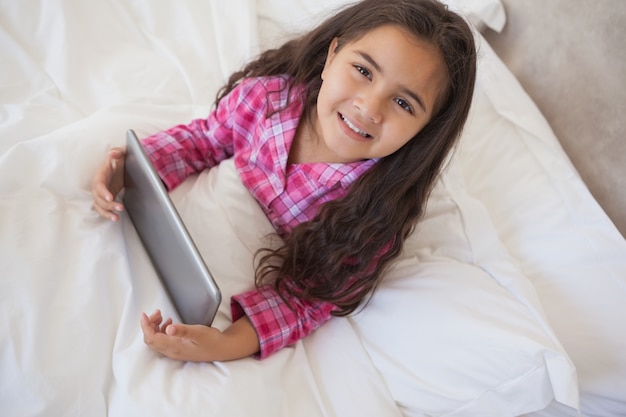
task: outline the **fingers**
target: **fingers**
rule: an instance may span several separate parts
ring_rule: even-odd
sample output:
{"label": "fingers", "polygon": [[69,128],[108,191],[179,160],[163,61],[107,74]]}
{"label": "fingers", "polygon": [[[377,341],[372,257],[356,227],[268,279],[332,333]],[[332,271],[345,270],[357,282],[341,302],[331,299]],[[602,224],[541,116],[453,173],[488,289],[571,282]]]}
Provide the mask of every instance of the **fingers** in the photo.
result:
{"label": "fingers", "polygon": [[113,170],[116,170],[121,161],[125,158],[125,148],[121,147],[115,147],[113,148],[112,148],[108,151],[107,156],[110,165]]}
{"label": "fingers", "polygon": [[163,323],[163,318],[160,310],[156,309],[155,312],[148,316],[144,313],[143,315],[147,318],[149,324],[156,332],[165,333],[167,328],[172,325],[173,321],[170,317]]}
{"label": "fingers", "polygon": [[[144,335],[144,341],[148,346],[153,347],[158,341],[159,334],[163,334],[160,327],[162,320],[161,312],[157,309],[154,313],[149,316],[146,315],[146,313],[142,313],[141,320],[141,328]],[[167,319],[171,323],[171,319]]]}
{"label": "fingers", "polygon": [[181,337],[180,327],[185,325],[173,325],[170,317],[164,322],[160,311],[157,310],[149,316],[143,313],[141,317],[141,328],[143,332],[145,344],[151,349],[170,358],[175,359],[184,360],[186,356],[184,353],[185,346],[189,342]]}
{"label": "fingers", "polygon": [[157,310],[149,316],[145,313],[142,313],[141,322],[141,326],[144,331],[144,334],[152,335],[157,333],[161,333],[171,335],[177,334],[176,327],[173,323],[172,318],[169,318],[163,322],[163,318],[160,310]]}
{"label": "fingers", "polygon": [[150,315],[149,320],[152,324],[157,325],[159,325],[162,321],[162,315],[160,310],[158,308],[155,312]]}
{"label": "fingers", "polygon": [[145,313],[142,313],[141,322],[141,328],[144,334],[144,341],[146,344],[150,344],[149,343],[148,339],[153,336],[156,332],[156,331],[149,318]]}
{"label": "fingers", "polygon": [[94,183],[93,192],[93,197],[94,203],[93,207],[99,215],[113,221],[117,221],[121,218],[119,213],[124,210],[123,204],[113,200],[113,196],[103,183]]}
{"label": "fingers", "polygon": [[94,203],[94,208],[99,215],[110,220],[115,221],[119,220],[119,213],[124,210],[123,205],[115,200],[116,195],[123,187],[123,181],[125,148],[112,148],[107,154],[105,159],[98,169],[94,177],[92,185],[92,191]]}

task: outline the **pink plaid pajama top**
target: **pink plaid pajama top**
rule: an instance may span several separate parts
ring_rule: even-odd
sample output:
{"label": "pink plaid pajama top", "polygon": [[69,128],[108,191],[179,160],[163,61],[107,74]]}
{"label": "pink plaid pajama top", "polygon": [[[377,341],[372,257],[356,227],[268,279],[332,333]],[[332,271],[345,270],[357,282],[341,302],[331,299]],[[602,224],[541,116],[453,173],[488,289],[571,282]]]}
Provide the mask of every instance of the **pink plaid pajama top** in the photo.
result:
{"label": "pink plaid pajama top", "polygon": [[[242,182],[258,202],[280,236],[285,237],[295,225],[313,218],[322,203],[345,196],[349,185],[374,164],[374,159],[347,164],[329,163],[287,164],[288,155],[303,109],[302,89],[292,88],[290,101],[287,107],[286,79],[279,77],[247,78],[234,88],[205,119],[194,120],[188,125],[180,125],[142,140],[143,145],[168,189],[173,189],[188,176],[219,164],[222,160],[233,158]],[[293,310],[284,303],[272,286],[265,286],[231,297],[231,308],[233,322],[245,315],[249,318],[258,336],[260,344],[259,358],[264,358],[306,336],[330,318],[336,308],[333,304],[295,299],[289,300]]]}

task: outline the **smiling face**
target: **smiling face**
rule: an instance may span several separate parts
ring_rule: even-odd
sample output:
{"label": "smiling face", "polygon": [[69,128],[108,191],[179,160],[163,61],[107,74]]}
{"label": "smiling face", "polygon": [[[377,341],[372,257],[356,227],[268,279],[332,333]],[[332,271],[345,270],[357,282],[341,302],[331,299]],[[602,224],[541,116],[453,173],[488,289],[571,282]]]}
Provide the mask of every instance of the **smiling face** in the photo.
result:
{"label": "smiling face", "polygon": [[420,131],[430,120],[446,88],[446,68],[440,52],[433,46],[417,38],[402,28],[388,25],[376,28],[354,41],[337,48],[338,39],[331,43],[322,76],[323,80],[319,94],[314,119],[312,136],[317,138],[315,153],[318,161],[344,163],[367,159],[384,157],[398,150]]}

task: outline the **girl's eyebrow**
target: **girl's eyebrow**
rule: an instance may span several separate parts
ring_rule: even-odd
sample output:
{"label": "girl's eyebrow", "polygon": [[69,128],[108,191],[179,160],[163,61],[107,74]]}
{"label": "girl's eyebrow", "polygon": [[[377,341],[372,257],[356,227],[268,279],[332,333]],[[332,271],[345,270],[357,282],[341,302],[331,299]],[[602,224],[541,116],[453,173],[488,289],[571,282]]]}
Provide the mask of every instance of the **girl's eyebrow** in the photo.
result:
{"label": "girl's eyebrow", "polygon": [[[383,74],[383,71],[381,67],[373,57],[366,52],[358,50],[357,49],[356,53],[369,63],[377,72]],[[410,96],[413,100],[417,102],[424,112],[427,113],[427,111],[424,102],[418,94],[407,88],[403,86],[402,92]]]}

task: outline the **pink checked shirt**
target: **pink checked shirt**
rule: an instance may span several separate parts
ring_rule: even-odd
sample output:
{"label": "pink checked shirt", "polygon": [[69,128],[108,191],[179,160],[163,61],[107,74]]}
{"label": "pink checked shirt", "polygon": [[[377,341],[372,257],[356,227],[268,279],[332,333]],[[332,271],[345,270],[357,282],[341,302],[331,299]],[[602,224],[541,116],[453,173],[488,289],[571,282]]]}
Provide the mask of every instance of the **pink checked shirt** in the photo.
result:
{"label": "pink checked shirt", "polygon": [[[173,189],[189,175],[217,165],[223,160],[233,157],[242,182],[256,199],[279,234],[285,237],[295,225],[313,218],[319,206],[324,202],[344,196],[349,185],[376,162],[371,160],[347,164],[316,163],[287,165],[288,154],[303,110],[302,89],[292,89],[290,105],[277,113],[273,110],[284,108],[287,100],[286,79],[279,77],[244,79],[232,92],[222,99],[216,109],[205,119],[194,120],[188,125],[180,125],[147,138],[142,142],[152,161],[168,189]],[[260,350],[258,357],[264,358],[283,347],[289,345],[306,336],[330,318],[330,314],[336,307],[329,303],[304,301],[299,299],[290,300],[294,310],[290,309],[270,285],[231,297],[231,309],[234,322],[245,314],[249,318],[259,338]]]}

